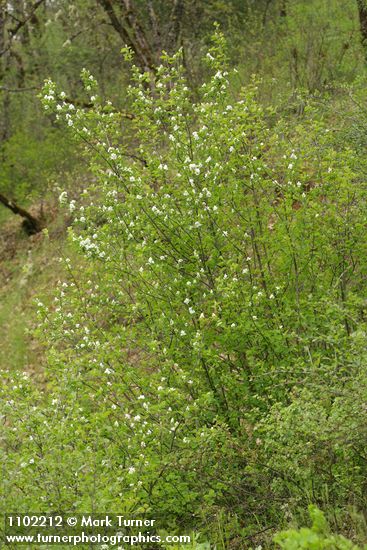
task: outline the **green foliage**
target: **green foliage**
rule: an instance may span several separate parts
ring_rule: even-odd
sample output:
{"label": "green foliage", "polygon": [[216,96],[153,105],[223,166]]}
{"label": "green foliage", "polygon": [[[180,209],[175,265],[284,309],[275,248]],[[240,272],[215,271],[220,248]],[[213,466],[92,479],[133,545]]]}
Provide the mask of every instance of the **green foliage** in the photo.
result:
{"label": "green foliage", "polygon": [[274,537],[274,541],[284,550],[310,549],[311,550],[357,550],[360,548],[342,536],[334,535],[330,534],[324,514],[314,506],[310,506],[309,511],[312,522],[311,528],[301,528],[300,530],[292,529],[279,533]]}
{"label": "green foliage", "polygon": [[[252,73],[260,74],[263,79],[260,90],[267,101],[288,103],[295,90],[300,88],[313,92],[333,86],[335,82],[349,81],[365,71],[363,52],[360,42],[358,12],[355,0],[295,0],[289,1],[247,0],[182,2],[177,18],[173,18],[173,6],[181,4],[155,0],[149,3],[136,0],[132,4],[132,10],[150,47],[149,55],[156,63],[162,51],[171,51],[180,44],[184,46],[187,75],[191,88],[199,87],[205,67],[199,58],[211,34],[213,24],[216,20],[227,33],[231,64],[238,66],[239,73],[234,80],[237,84],[250,81]],[[125,90],[129,75],[119,55],[124,42],[110,21],[100,2],[91,3],[80,0],[65,3],[58,0],[38,7],[31,18],[31,5],[12,1],[4,13],[3,32],[0,36],[0,50],[6,50],[0,57],[0,103],[1,115],[0,132],[2,163],[1,173],[1,190],[21,199],[31,190],[36,198],[50,187],[48,171],[56,172],[67,158],[73,165],[80,155],[67,144],[67,135],[53,129],[45,132],[46,123],[38,108],[35,90],[39,88],[44,78],[52,78],[62,86],[68,97],[82,103],[83,99],[79,92],[79,75],[82,67],[88,67],[101,83],[101,95],[120,107],[126,103]],[[26,21],[12,41],[10,32],[16,21]],[[114,6],[117,21],[123,19],[122,6]],[[43,153],[37,164],[35,156],[37,151]],[[55,145],[58,141],[64,145],[55,151]]]}
{"label": "green foliage", "polygon": [[[66,126],[76,141],[86,144],[85,156],[92,175],[78,201],[61,192],[60,201],[74,217],[69,239],[84,258],[83,263],[62,260],[68,275],[59,285],[52,307],[39,302],[40,330],[48,349],[47,387],[38,387],[23,373],[2,372],[1,405],[6,424],[2,451],[6,456],[5,503],[10,496],[13,509],[88,510],[153,514],[163,531],[197,530],[219,547],[242,546],[251,538],[298,515],[311,502],[346,511],[353,506],[358,513],[366,508],[366,470],[364,445],[366,433],[366,376],[364,367],[366,326],[364,289],[367,261],[365,238],[367,194],[355,150],[338,139],[336,128],[311,105],[294,125],[259,103],[256,81],[233,94],[224,37],[217,31],[205,60],[210,76],[194,94],[188,85],[180,51],[174,57],[164,54],[155,74],[132,67],[132,82],[127,91],[129,116],[105,100],[96,80],[86,69],[81,75],[91,109],[73,105],[50,79],[45,84],[43,99],[45,110]],[[285,549],[300,537],[327,549],[326,525],[321,514],[312,508],[313,529],[277,537]],[[213,533],[213,523],[221,517],[224,525]],[[328,538],[342,544],[342,537]]]}
{"label": "green foliage", "polygon": [[42,135],[36,136],[32,130],[28,133],[23,130],[13,134],[4,145],[2,153],[5,159],[0,168],[1,191],[8,196],[21,201],[27,201],[36,200],[47,195],[50,191],[51,183],[56,177],[64,183],[71,172],[77,168],[77,158],[75,154],[75,146],[64,131],[54,128],[45,128]]}

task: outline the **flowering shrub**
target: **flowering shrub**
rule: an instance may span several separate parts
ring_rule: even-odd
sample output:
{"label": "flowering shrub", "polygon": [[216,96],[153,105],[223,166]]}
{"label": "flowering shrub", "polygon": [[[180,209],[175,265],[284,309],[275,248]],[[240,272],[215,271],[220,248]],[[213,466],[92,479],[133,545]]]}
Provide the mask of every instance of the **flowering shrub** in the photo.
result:
{"label": "flowering shrub", "polygon": [[[75,216],[69,238],[84,257],[83,261],[64,260],[69,277],[59,287],[53,308],[38,304],[49,352],[48,388],[44,392],[13,380],[6,386],[9,464],[8,483],[18,496],[18,511],[32,502],[33,508],[126,511],[146,510],[161,519],[162,526],[171,528],[181,521],[189,529],[223,508],[236,514],[245,523],[241,537],[259,529],[254,513],[266,524],[279,515],[278,498],[288,500],[288,484],[283,485],[287,459],[279,472],[271,459],[272,441],[279,454],[286,435],[272,423],[278,408],[287,407],[298,395],[298,389],[345,385],[359,372],[365,301],[359,296],[367,265],[364,241],[366,196],[364,187],[357,184],[353,151],[337,150],[326,122],[307,117],[303,126],[290,129],[256,102],[256,82],[242,90],[238,98],[232,91],[232,74],[227,73],[224,40],[218,32],[206,59],[213,76],[194,95],[186,83],[180,52],[172,57],[164,56],[155,76],[132,69],[132,83],[128,90],[129,113],[121,113],[100,97],[96,80],[86,70],[81,77],[94,108],[85,110],[67,103],[50,80],[44,85],[44,108],[69,127],[73,137],[86,143],[86,152],[94,177],[77,202],[63,193],[59,199]],[[353,458],[343,466],[351,481],[364,475],[355,471]],[[325,403],[322,390],[318,405],[327,415],[335,396]],[[297,498],[309,500],[301,483],[296,492]]]}

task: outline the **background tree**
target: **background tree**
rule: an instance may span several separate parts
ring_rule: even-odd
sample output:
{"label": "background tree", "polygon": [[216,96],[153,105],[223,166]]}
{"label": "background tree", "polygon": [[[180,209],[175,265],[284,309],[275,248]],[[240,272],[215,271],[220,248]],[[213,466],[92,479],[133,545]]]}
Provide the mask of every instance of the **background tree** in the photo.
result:
{"label": "background tree", "polygon": [[360,25],[361,39],[364,48],[366,52],[365,54],[367,58],[367,5],[365,0],[357,0],[358,12]]}

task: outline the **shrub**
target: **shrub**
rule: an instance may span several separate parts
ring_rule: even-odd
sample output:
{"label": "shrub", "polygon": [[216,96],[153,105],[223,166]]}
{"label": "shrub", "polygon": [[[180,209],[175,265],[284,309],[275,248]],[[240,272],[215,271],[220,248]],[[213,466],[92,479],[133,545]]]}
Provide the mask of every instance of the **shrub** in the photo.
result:
{"label": "shrub", "polygon": [[[154,75],[133,69],[133,81],[129,89],[130,111],[124,114],[99,98],[97,81],[85,70],[82,77],[94,109],[84,110],[65,102],[53,83],[46,82],[43,101],[47,110],[66,123],[75,138],[83,141],[94,178],[77,203],[63,192],[60,198],[75,215],[70,238],[85,257],[81,268],[65,258],[69,278],[60,284],[54,308],[39,307],[49,353],[48,388],[44,395],[18,400],[8,397],[9,485],[16,494],[19,511],[25,503],[22,490],[35,507],[86,510],[98,503],[100,511],[150,511],[166,529],[210,524],[221,509],[232,513],[243,540],[262,527],[283,522],[280,505],[304,497],[303,477],[317,475],[316,486],[323,483],[322,473],[304,455],[297,424],[304,411],[298,388],[317,388],[310,403],[308,430],[314,430],[319,417],[321,438],[337,423],[328,419],[338,395],[325,393],[326,386],[353,392],[353,379],[359,380],[365,327],[363,288],[366,262],[365,233],[366,188],[359,184],[353,151],[336,147],[327,123],[309,114],[302,125],[291,129],[256,101],[256,82],[245,88],[237,99],[231,92],[231,75],[227,73],[224,40],[218,32],[206,59],[213,76],[201,86],[196,101],[186,83],[180,53],[172,57],[164,56]],[[355,458],[344,465],[343,476],[354,483],[366,477],[356,469],[356,450],[347,450]],[[347,485],[339,493],[335,482],[335,499],[346,505],[350,496]],[[344,456],[342,451],[335,457],[321,452],[327,468],[336,460],[339,468]],[[358,453],[362,428],[358,419],[359,403],[354,410]],[[352,402],[349,392],[339,418],[346,422]],[[272,456],[281,456],[285,447],[290,455],[275,469]],[[295,486],[282,484],[288,471],[300,479]],[[236,539],[236,532],[228,527],[227,540]],[[293,437],[300,446],[292,456]],[[44,486],[41,496],[33,481]],[[279,409],[285,420],[276,424]]]}
{"label": "shrub", "polygon": [[309,511],[312,522],[312,528],[291,529],[280,533],[274,537],[274,541],[284,550],[310,549],[315,550],[358,550],[358,547],[342,536],[330,534],[324,514],[314,506],[310,506]]}

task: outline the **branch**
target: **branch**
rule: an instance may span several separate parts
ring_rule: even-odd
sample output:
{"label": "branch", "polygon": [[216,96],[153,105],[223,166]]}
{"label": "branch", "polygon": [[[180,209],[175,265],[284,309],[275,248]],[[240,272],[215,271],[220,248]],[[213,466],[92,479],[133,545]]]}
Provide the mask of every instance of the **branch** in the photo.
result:
{"label": "branch", "polygon": [[[118,17],[115,11],[111,0],[97,0],[108,16],[113,27],[120,36],[123,42],[133,50],[136,55],[139,64],[143,69],[143,70],[154,71],[154,57],[152,53],[151,48],[146,38],[144,31],[132,6],[130,0],[122,0],[123,8],[123,15],[122,20]],[[124,22],[128,23],[128,31],[125,27]]]}
{"label": "branch", "polygon": [[24,218],[24,226],[28,233],[29,234],[34,234],[40,232],[43,228],[43,227],[39,219],[36,218],[31,214],[0,193],[0,201],[5,207],[9,209],[15,214],[19,215]]}
{"label": "branch", "polygon": [[0,92],[2,91],[11,93],[24,92],[32,91],[40,89],[40,88],[36,86],[21,88],[9,88],[5,86],[0,86]]}
{"label": "branch", "polygon": [[36,0],[36,1],[32,7],[31,13],[23,20],[20,20],[16,26],[14,28],[9,30],[9,34],[13,37],[18,33],[21,28],[25,26],[27,22],[31,19],[40,5],[46,1],[44,0]]}
{"label": "branch", "polygon": [[125,43],[129,46],[135,51],[134,45],[132,43],[130,37],[128,33],[117,16],[115,12],[112,4],[110,0],[97,0],[99,4],[103,7],[109,18],[113,27],[120,36]]}
{"label": "branch", "polygon": [[184,0],[175,0],[173,5],[169,23],[169,29],[167,35],[167,50],[169,51],[175,48],[179,40],[183,17],[185,4]]}
{"label": "branch", "polygon": [[[26,87],[22,88],[9,88],[5,86],[0,86],[0,92],[12,93],[31,92],[29,91],[41,90],[41,87],[37,86]],[[73,104],[77,106],[86,109],[90,109],[94,107],[93,103],[89,102],[84,102],[77,100],[72,100],[68,98],[64,98],[63,101],[68,104]],[[130,120],[134,120],[136,118],[134,114],[126,111],[116,110],[118,109],[113,109],[113,112],[120,114],[122,118]]]}
{"label": "branch", "polygon": [[158,52],[160,56],[161,55],[162,49],[162,39],[157,16],[154,9],[153,2],[154,1],[150,0],[148,6],[148,10],[150,19],[150,23],[153,33],[153,46],[155,50],[153,51]]}
{"label": "branch", "polygon": [[364,0],[357,0],[358,11],[360,27],[361,39],[362,44],[365,50],[365,56],[367,60],[367,6]]}
{"label": "branch", "polygon": [[[72,100],[68,98],[63,98],[63,102],[69,104],[73,104],[84,109],[89,109],[93,108],[94,104],[91,102],[82,102],[78,100]],[[125,118],[129,120],[133,120],[137,117],[132,113],[130,113],[126,111],[119,110],[113,107],[111,110],[112,112],[117,113],[123,118]]]}
{"label": "branch", "polygon": [[145,70],[154,70],[154,55],[145,34],[144,30],[134,9],[132,5],[131,0],[122,0],[124,7],[125,12],[124,15],[129,23],[130,29],[133,34],[137,51],[140,57],[143,62],[143,66]]}
{"label": "branch", "polygon": [[1,51],[0,52],[0,56],[4,55],[11,48],[12,42],[15,37],[19,31],[23,28],[34,15],[39,6],[45,2],[45,0],[35,0],[37,1],[33,4],[32,9],[30,13],[25,19],[18,22],[18,24],[8,31],[10,36],[10,40],[8,45]]}

